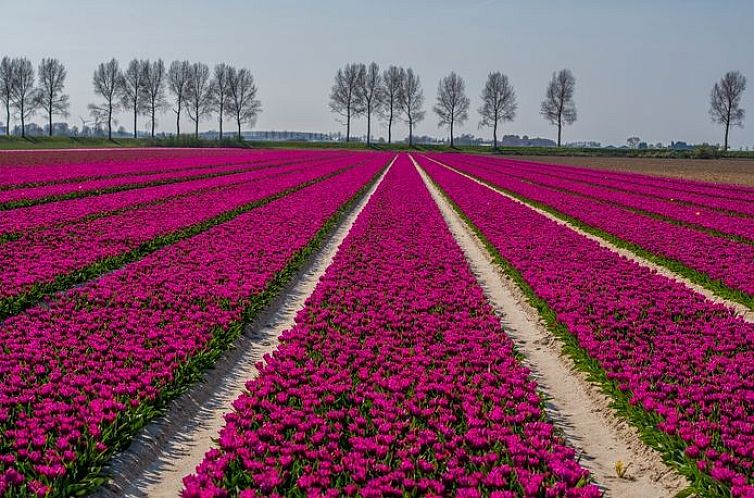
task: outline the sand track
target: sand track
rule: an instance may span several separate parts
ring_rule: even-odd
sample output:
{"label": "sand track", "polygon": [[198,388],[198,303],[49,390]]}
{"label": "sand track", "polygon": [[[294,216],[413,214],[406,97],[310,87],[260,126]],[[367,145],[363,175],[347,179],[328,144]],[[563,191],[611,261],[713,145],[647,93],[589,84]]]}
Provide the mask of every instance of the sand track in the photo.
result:
{"label": "sand track", "polygon": [[[432,183],[424,170],[414,163],[443,215],[449,228],[464,252],[472,270],[493,306],[500,316],[505,331],[513,340],[518,351],[526,357],[526,363],[545,398],[548,416],[570,444],[580,452],[580,463],[590,471],[607,496],[620,497],[661,497],[672,496],[688,486],[684,478],[664,464],[659,454],[644,444],[635,429],[616,416],[610,407],[610,400],[599,388],[586,380],[584,374],[576,370],[571,361],[562,355],[560,343],[549,333],[535,309],[529,305],[520,289],[495,264],[487,250]],[[618,460],[630,465],[627,475],[622,479],[616,475],[615,464]]]}
{"label": "sand track", "polygon": [[106,472],[113,478],[93,495],[99,497],[178,497],[182,488],[182,478],[194,471],[214,442],[224,424],[224,415],[232,410],[232,403],[245,389],[245,384],[257,375],[255,364],[277,348],[279,334],[293,326],[295,317],[315,288],[358,216],[367,204],[394,162],[395,157],[377,181],[342,220],[323,247],[296,276],[272,304],[253,323],[246,326],[244,334],[206,376],[203,381],[171,404],[166,415],[150,424],[133,442],[128,449],[115,456]]}

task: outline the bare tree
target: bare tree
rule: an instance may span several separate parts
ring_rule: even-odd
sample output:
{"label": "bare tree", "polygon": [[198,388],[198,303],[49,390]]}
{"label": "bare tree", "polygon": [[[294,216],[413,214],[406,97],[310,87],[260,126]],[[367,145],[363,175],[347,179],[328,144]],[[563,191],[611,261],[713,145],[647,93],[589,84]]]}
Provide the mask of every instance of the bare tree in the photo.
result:
{"label": "bare tree", "polygon": [[641,142],[641,141],[640,137],[634,136],[627,138],[627,143],[628,147],[634,149],[638,148],[638,147]]}
{"label": "bare tree", "polygon": [[214,70],[214,75],[211,84],[211,94],[212,102],[219,115],[219,139],[223,140],[223,113],[226,107],[226,103],[228,92],[228,74],[231,67],[223,63],[215,65]]}
{"label": "bare tree", "polygon": [[25,137],[25,128],[26,120],[36,111],[36,102],[35,100],[36,90],[34,85],[35,81],[35,72],[31,61],[25,58],[15,58],[12,62],[12,89],[11,100],[13,108],[17,111],[21,121],[21,129],[22,137]]}
{"label": "bare tree", "polygon": [[166,102],[165,90],[166,74],[165,66],[162,58],[152,62],[147,61],[144,67],[144,96],[145,106],[150,117],[151,123],[151,137],[154,138],[155,134],[156,116],[158,112],[165,108]]}
{"label": "bare tree", "polygon": [[561,147],[562,125],[569,125],[576,121],[577,115],[575,104],[573,99],[575,88],[575,79],[571,71],[566,68],[557,73],[553,73],[552,79],[548,85],[545,99],[542,103],[540,113],[552,124],[558,126],[558,135],[557,146]]}
{"label": "bare tree", "polygon": [[725,125],[724,146],[724,151],[728,151],[728,144],[729,130],[731,126],[742,126],[745,114],[745,110],[741,106],[742,95],[746,88],[746,78],[738,71],[730,71],[725,74],[719,83],[715,83],[710,95],[710,109],[709,111],[713,121]]}
{"label": "bare tree", "polygon": [[145,72],[145,68],[151,63],[147,60],[132,59],[129,63],[121,78],[120,95],[123,107],[130,110],[133,114],[133,137],[137,139],[137,123],[138,115],[143,113],[146,109]]}
{"label": "bare tree", "polygon": [[261,110],[261,105],[260,101],[256,99],[257,91],[253,76],[248,69],[237,70],[233,67],[229,67],[227,77],[227,86],[226,111],[234,116],[237,124],[238,139],[242,141],[241,128],[243,123],[248,123],[253,124]]}
{"label": "bare tree", "polygon": [[470,104],[470,99],[466,96],[465,89],[465,82],[457,73],[452,72],[447,76],[442,78],[438,85],[437,102],[433,108],[434,112],[438,115],[439,119],[438,126],[448,126],[450,134],[450,146],[454,148],[454,127],[456,123],[461,124],[468,119],[468,111]]}
{"label": "bare tree", "polygon": [[366,68],[364,64],[356,63],[350,63],[337,71],[335,78],[335,82],[331,90],[329,106],[332,112],[337,113],[345,119],[346,133],[346,141],[350,142],[351,119],[362,114],[364,110],[358,97],[358,89],[362,84],[363,79],[365,78]]}
{"label": "bare tree", "polygon": [[93,84],[95,93],[105,99],[103,105],[90,104],[89,109],[97,123],[107,122],[108,135],[108,139],[112,139],[113,114],[118,110],[118,93],[123,76],[117,60],[113,58],[109,62],[101,63],[95,71],[93,77]]}
{"label": "bare tree", "polygon": [[482,105],[478,111],[481,116],[480,126],[493,127],[493,147],[497,149],[497,133],[500,122],[506,122],[511,121],[515,118],[517,107],[517,102],[515,92],[512,85],[509,81],[508,77],[500,72],[489,73],[482,95]]}
{"label": "bare tree", "polygon": [[401,69],[401,77],[402,83],[399,94],[400,107],[404,120],[409,125],[409,145],[413,145],[413,129],[416,123],[424,119],[425,112],[422,109],[424,100],[423,91],[421,87],[420,79],[413,71],[411,67],[406,70]]}
{"label": "bare tree", "polygon": [[402,77],[406,75],[403,69],[393,65],[391,65],[388,69],[384,71],[382,76],[384,93],[384,114],[387,119],[388,133],[388,142],[390,145],[392,137],[392,127],[395,117],[400,111],[400,90],[403,84]]}
{"label": "bare tree", "polygon": [[61,62],[57,59],[51,58],[43,58],[40,63],[38,69],[39,85],[36,96],[37,106],[42,109],[48,118],[49,132],[49,136],[53,136],[53,115],[68,116],[69,100],[69,96],[63,93],[67,73],[65,68]]}
{"label": "bare tree", "polygon": [[385,100],[385,91],[383,84],[382,77],[379,70],[379,66],[373,61],[367,68],[357,88],[357,99],[367,119],[367,144],[371,144],[371,119],[373,114],[379,115],[382,111]]}
{"label": "bare tree", "polygon": [[210,75],[209,67],[203,63],[194,63],[189,67],[187,90],[187,112],[190,118],[195,124],[195,136],[199,138],[199,122],[207,115],[211,113],[211,107],[212,101]]}
{"label": "bare tree", "polygon": [[172,108],[176,115],[176,124],[177,136],[180,136],[180,120],[183,106],[187,99],[187,95],[189,76],[191,64],[185,60],[183,61],[173,61],[168,72],[168,87],[175,99],[175,106]]}
{"label": "bare tree", "polygon": [[13,77],[13,61],[5,55],[0,62],[0,100],[4,105],[6,117],[6,135],[10,135],[10,122],[12,102],[14,78]]}

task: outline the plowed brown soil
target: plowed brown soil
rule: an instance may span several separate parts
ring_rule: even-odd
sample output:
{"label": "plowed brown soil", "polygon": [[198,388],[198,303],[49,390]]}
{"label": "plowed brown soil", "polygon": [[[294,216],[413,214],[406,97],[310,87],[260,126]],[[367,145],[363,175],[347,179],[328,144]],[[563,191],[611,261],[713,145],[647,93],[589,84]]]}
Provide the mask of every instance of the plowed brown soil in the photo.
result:
{"label": "plowed brown soil", "polygon": [[663,159],[639,158],[589,157],[531,156],[510,156],[509,159],[516,159],[555,164],[562,164],[617,171],[627,171],[657,176],[680,178],[710,182],[754,186],[754,160],[733,159],[711,160]]}

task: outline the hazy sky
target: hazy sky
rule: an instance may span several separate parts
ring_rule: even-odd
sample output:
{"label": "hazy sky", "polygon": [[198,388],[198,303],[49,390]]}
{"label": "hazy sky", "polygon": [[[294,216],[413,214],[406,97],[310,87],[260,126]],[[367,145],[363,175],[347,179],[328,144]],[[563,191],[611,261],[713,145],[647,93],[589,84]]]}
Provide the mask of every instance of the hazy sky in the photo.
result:
{"label": "hazy sky", "polygon": [[[721,142],[722,129],[711,122],[707,111],[710,87],[726,70],[737,69],[754,78],[754,2],[750,0],[530,0],[412,1],[322,0],[314,1],[264,0],[0,0],[0,55],[27,56],[36,64],[42,56],[58,57],[68,66],[68,89],[72,102],[70,122],[78,124],[92,99],[91,74],[98,63],[114,56],[124,63],[133,58],[193,59],[211,64],[222,61],[250,68],[257,79],[263,110],[257,129],[335,131],[341,128],[328,108],[328,95],[335,70],[345,62],[358,61],[412,66],[421,77],[428,117],[416,128],[416,134],[443,135],[431,110],[439,79],[453,69],[465,78],[474,113],[460,131],[488,135],[490,131],[477,129],[479,97],[487,73],[498,70],[508,74],[515,86],[519,104],[518,116],[503,132],[553,138],[556,132],[538,113],[546,83],[555,69],[570,67],[577,78],[576,98],[578,121],[564,131],[564,141],[589,139],[621,145],[632,134],[653,142],[677,140]],[[745,128],[732,131],[732,146],[754,146],[753,115]],[[754,113],[754,80],[743,104]],[[160,128],[173,131],[173,115],[162,116]],[[354,125],[356,135],[365,131],[364,119]],[[217,128],[214,119],[201,128]],[[128,128],[129,118],[122,114],[121,123]],[[402,124],[396,134],[407,133]]]}

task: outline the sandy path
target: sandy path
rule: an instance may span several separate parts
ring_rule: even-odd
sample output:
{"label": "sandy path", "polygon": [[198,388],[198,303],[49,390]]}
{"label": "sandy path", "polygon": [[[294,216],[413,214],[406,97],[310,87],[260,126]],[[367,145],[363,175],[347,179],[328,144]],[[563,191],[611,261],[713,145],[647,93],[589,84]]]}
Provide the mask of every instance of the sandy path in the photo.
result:
{"label": "sandy path", "polygon": [[754,323],[754,311],[743,304],[720,297],[710,290],[699,285],[665,267],[648,260],[627,249],[621,248],[598,236],[588,233],[566,221],[554,215],[518,199],[479,180],[451,166],[426,156],[426,159],[453,171],[515,202],[522,204],[553,221],[567,227],[581,235],[618,254],[623,257],[650,269],[655,272],[679,283],[704,296],[709,300],[726,306],[732,309],[746,321]]}
{"label": "sandy path", "polygon": [[245,389],[246,382],[257,376],[257,370],[254,365],[278,346],[277,338],[283,331],[292,327],[296,315],[304,306],[306,300],[313,292],[320,278],[331,263],[339,247],[395,160],[395,157],[381,177],[343,220],[325,245],[261,317],[246,327],[245,334],[236,342],[235,347],[207,373],[203,383],[172,403],[167,415],[150,424],[134,441],[128,449],[115,457],[108,471],[113,478],[111,483],[101,488],[93,495],[103,497],[123,496],[132,497],[177,497],[181,493],[183,477],[193,472],[213,443],[224,423],[224,415],[232,410],[232,403]]}
{"label": "sandy path", "polygon": [[[530,306],[517,286],[502,273],[482,244],[429,180],[426,173],[415,163],[452,233],[464,252],[472,270],[498,314],[507,333],[514,340],[517,350],[525,356],[525,362],[545,396],[548,415],[570,444],[580,452],[580,463],[590,471],[607,496],[620,497],[660,497],[671,496],[687,486],[683,478],[665,465],[658,454],[642,443],[636,431],[614,415],[610,407],[610,400],[573,368],[571,361],[562,356],[560,346],[540,321],[536,310]],[[619,460],[631,464],[624,479],[616,476],[615,463]]]}

